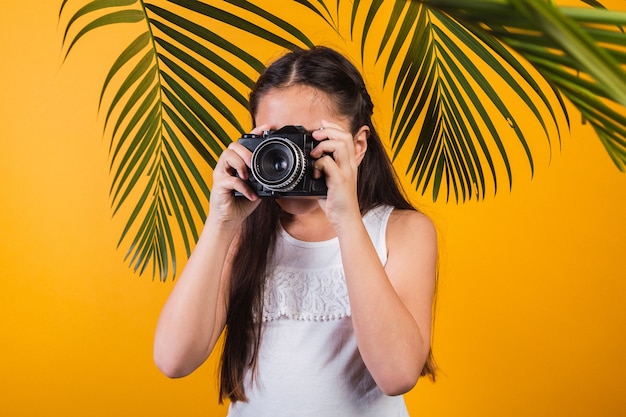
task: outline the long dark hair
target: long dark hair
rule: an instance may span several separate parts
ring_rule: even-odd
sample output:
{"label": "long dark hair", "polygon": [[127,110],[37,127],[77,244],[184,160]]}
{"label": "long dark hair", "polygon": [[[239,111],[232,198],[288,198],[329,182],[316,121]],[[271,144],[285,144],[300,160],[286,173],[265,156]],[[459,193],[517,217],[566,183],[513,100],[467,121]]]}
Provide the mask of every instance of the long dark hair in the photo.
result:
{"label": "long dark hair", "polygon": [[[350,118],[352,133],[356,133],[361,126],[368,126],[370,130],[365,156],[358,168],[357,189],[360,208],[362,214],[379,205],[390,205],[400,209],[414,209],[400,186],[387,153],[372,123],[373,105],[360,72],[347,58],[330,48],[320,46],[310,49],[293,51],[283,56],[270,65],[259,78],[250,95],[250,112],[254,121],[260,100],[270,91],[296,85],[311,87],[328,94],[339,113]],[[261,341],[261,319],[263,304],[263,292],[268,261],[271,257],[280,219],[286,216],[274,200],[265,199],[245,221],[233,264],[226,324],[224,349],[222,354],[220,388],[220,400],[228,398],[232,401],[246,401],[243,383],[246,371],[250,368],[255,371],[258,351]],[[434,376],[434,368],[431,354],[421,374]]]}

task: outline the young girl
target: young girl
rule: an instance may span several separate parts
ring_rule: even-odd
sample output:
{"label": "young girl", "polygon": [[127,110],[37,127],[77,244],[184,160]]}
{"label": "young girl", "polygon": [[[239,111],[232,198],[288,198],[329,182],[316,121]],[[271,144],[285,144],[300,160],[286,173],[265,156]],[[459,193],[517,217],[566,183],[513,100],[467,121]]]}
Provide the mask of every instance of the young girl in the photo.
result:
{"label": "young girl", "polygon": [[[239,143],[232,143],[222,154],[214,170],[208,219],[195,249],[161,313],[155,336],[154,355],[157,366],[169,377],[182,377],[192,372],[206,360],[224,330],[225,339],[221,365],[220,398],[231,400],[229,416],[279,417],[284,416],[408,416],[402,395],[411,389],[421,375],[434,375],[430,356],[431,316],[436,270],[437,247],[435,230],[429,218],[412,208],[398,186],[387,154],[372,124],[373,105],[358,70],[344,57],[327,47],[288,53],[263,72],[249,98],[255,134],[289,125],[302,125],[319,143],[311,153],[316,179],[324,175],[328,190],[327,198],[293,197],[275,199],[259,198],[246,184],[252,153]],[[246,197],[234,197],[235,190]]]}

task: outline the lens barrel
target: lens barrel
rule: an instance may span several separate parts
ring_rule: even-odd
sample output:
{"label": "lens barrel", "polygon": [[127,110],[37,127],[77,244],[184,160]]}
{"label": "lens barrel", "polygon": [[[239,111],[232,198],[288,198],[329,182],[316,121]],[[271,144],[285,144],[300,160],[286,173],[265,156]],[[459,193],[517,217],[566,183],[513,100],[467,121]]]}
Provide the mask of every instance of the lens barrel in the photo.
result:
{"label": "lens barrel", "polygon": [[293,190],[302,179],[306,171],[306,159],[303,150],[290,140],[282,137],[273,137],[265,140],[257,146],[252,155],[251,168],[251,172],[257,182],[269,190],[273,191],[282,192]]}

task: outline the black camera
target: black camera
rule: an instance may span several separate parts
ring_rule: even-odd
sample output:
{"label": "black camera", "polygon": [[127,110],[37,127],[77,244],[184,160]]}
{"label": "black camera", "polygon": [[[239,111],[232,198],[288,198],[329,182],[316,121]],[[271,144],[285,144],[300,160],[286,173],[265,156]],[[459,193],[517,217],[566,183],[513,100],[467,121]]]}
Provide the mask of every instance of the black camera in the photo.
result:
{"label": "black camera", "polygon": [[[252,152],[250,174],[247,184],[253,189],[258,196],[263,197],[312,196],[327,196],[327,189],[324,177],[313,179],[313,160],[310,155],[311,150],[317,146],[319,142],[312,137],[310,133],[300,126],[286,126],[274,131],[266,131],[262,135],[245,134],[237,141]],[[243,195],[235,191],[236,196]]]}

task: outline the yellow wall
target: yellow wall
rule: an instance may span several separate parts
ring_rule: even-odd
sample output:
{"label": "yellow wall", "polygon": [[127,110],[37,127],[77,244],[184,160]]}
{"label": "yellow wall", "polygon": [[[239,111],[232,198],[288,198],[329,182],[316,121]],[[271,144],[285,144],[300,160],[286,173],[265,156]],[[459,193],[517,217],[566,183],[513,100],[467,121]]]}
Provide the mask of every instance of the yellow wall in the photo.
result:
{"label": "yellow wall", "polygon": [[[151,360],[152,333],[161,307],[173,284],[134,275],[122,260],[124,251],[116,249],[120,222],[112,221],[108,196],[107,149],[96,108],[98,93],[111,59],[118,54],[124,39],[92,40],[62,66],[60,54],[61,35],[57,26],[58,1],[4,0],[0,9],[0,241],[0,416],[225,416],[225,407],[217,407],[213,361],[188,378],[170,381],[158,373]],[[413,416],[617,416],[626,414],[626,335],[626,263],[624,259],[626,228],[626,175],[618,172],[589,128],[578,126],[549,163],[541,159],[534,180],[522,168],[511,193],[464,205],[424,204],[441,229],[442,261],[434,350],[442,371],[435,385],[423,380],[406,398]]]}

